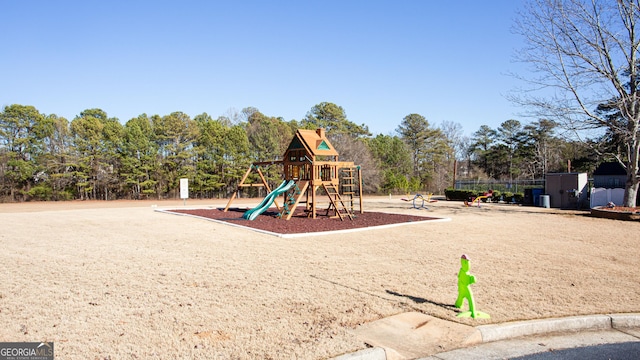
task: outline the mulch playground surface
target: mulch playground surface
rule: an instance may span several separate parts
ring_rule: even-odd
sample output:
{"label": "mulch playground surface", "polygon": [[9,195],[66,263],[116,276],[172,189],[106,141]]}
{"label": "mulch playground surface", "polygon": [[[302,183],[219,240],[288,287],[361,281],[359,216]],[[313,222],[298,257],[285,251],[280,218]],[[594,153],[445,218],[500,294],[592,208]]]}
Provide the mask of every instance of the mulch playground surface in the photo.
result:
{"label": "mulch playground surface", "polygon": [[368,228],[372,227],[435,220],[440,219],[432,217],[374,212],[366,212],[360,213],[356,211],[352,220],[345,216],[343,221],[338,218],[325,215],[323,211],[318,213],[316,219],[309,218],[303,208],[298,208],[290,220],[281,219],[277,217],[277,208],[272,208],[260,215],[254,220],[246,220],[241,217],[247,209],[231,208],[226,212],[219,208],[214,209],[180,209],[168,210],[164,212],[188,215],[225,222],[260,230],[281,234],[299,234]]}

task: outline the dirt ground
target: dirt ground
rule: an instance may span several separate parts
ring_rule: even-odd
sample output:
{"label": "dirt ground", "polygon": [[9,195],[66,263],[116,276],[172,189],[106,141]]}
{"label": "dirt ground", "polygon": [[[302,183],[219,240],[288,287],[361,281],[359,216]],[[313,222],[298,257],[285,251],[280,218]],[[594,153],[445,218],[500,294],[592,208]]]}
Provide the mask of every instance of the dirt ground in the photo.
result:
{"label": "dirt ground", "polygon": [[[190,217],[153,211],[159,209],[224,206],[227,200],[181,201],[137,201],[0,204],[0,325],[0,342],[54,341],[57,359],[323,359],[366,347],[352,332],[358,325],[402,312],[417,311],[447,320],[476,325],[509,321],[586,314],[639,312],[640,222],[620,221],[589,217],[588,213],[500,204],[483,204],[481,208],[445,201],[429,204],[430,210],[416,210],[398,197],[366,197],[364,210],[448,218],[452,221],[409,224],[405,226],[348,233],[286,239]],[[491,314],[491,319],[458,319],[452,306],[457,294],[456,277],[461,254],[468,254],[477,283],[472,286],[478,310]],[[260,199],[239,201],[255,206]]]}

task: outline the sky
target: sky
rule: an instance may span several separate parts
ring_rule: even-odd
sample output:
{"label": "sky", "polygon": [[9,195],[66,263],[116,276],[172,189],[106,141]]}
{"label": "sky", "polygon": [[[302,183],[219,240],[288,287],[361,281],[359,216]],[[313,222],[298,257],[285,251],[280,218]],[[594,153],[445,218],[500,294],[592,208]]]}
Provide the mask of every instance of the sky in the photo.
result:
{"label": "sky", "polygon": [[32,105],[45,114],[55,114],[71,120],[85,109],[100,108],[123,123],[143,113],[163,116],[179,110],[193,117],[205,112],[214,118],[229,115],[246,107],[254,107],[267,116],[281,117],[285,120],[302,120],[313,106],[322,102],[332,102],[342,107],[351,122],[367,125],[372,134],[393,135],[405,116],[414,113],[422,115],[435,127],[446,121],[460,124],[468,136],[485,124],[495,129],[508,119],[524,120],[519,117],[520,110],[504,97],[522,85],[510,73],[522,74],[523,65],[513,61],[516,52],[523,47],[521,38],[510,31],[523,0],[459,1],[418,0],[226,1],[163,1],[130,0],[90,1],[1,0],[0,5],[0,107],[15,104]]}

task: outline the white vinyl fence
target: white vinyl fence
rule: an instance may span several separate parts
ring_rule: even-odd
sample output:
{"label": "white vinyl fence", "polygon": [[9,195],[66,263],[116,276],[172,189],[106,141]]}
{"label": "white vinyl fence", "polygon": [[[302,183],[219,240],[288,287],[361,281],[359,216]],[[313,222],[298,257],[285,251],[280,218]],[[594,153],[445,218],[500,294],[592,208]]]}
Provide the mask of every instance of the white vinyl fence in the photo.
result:
{"label": "white vinyl fence", "polygon": [[592,208],[600,206],[604,206],[611,202],[617,205],[623,205],[624,189],[617,188],[613,189],[601,188],[592,188],[591,192],[590,201],[590,207]]}

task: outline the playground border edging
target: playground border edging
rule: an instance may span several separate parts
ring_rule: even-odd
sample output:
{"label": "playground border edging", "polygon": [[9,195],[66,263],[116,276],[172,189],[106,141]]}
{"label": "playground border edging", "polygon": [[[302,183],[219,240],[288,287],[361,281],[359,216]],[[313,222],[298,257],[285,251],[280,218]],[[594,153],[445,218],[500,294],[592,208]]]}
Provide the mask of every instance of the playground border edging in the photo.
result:
{"label": "playground border edging", "polygon": [[354,232],[370,230],[390,228],[395,227],[415,224],[419,224],[437,222],[446,222],[452,220],[449,218],[432,218],[432,219],[420,221],[407,222],[391,224],[374,226],[352,229],[337,230],[331,231],[316,232],[306,233],[284,234],[277,234],[277,236],[284,238],[293,238],[309,236],[315,236],[331,234],[347,233]]}
{"label": "playground border edging", "polygon": [[[281,237],[280,234],[264,230],[252,228],[237,224],[219,220],[204,217],[190,214],[186,214],[182,213],[174,212],[175,209],[155,209],[154,211],[163,213],[171,215],[185,216],[213,222],[219,224],[226,225],[238,228],[253,230],[253,231],[273,236]],[[188,210],[197,208],[187,208]]]}
{"label": "playground border edging", "polygon": [[[388,228],[415,224],[419,224],[435,222],[444,222],[451,221],[451,218],[431,218],[427,220],[406,222],[358,228],[352,229],[304,233],[284,234],[277,233],[229,222],[204,217],[195,215],[174,212],[175,209],[154,209],[154,211],[172,215],[187,216],[200,219],[244,229],[268,235],[284,238],[294,238],[310,236],[316,236],[363,231]],[[183,210],[194,210],[197,208],[184,208]]]}

